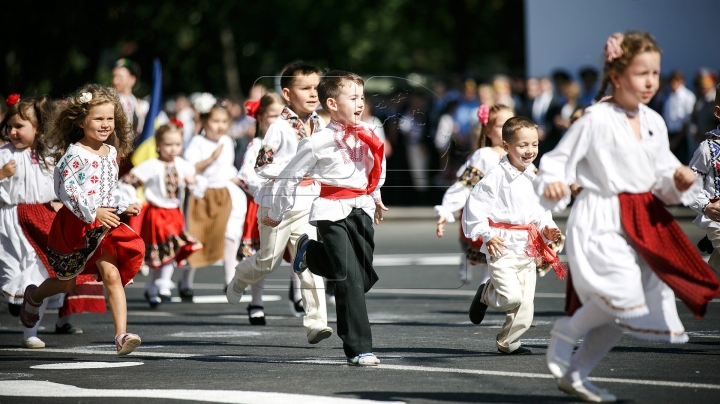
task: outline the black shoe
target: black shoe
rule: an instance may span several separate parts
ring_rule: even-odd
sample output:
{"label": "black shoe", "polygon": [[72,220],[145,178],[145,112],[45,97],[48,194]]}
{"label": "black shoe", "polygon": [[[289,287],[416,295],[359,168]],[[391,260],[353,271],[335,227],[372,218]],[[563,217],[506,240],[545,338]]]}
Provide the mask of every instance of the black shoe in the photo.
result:
{"label": "black shoe", "polygon": [[704,252],[707,254],[712,254],[712,253],[714,249],[712,245],[712,243],[706,235],[704,238],[700,240],[697,244],[698,249],[702,252]]}
{"label": "black shoe", "polygon": [[55,326],[55,333],[58,334],[73,335],[82,334],[83,330],[77,327],[75,327],[68,323],[66,323],[61,327]]}
{"label": "black shoe", "polygon": [[14,317],[19,317],[21,309],[21,305],[17,304],[8,304],[8,310],[10,314]]}
{"label": "black shoe", "polygon": [[498,349],[498,352],[504,355],[529,355],[533,353],[530,349],[520,346],[522,347],[520,347],[514,351],[510,352],[505,352]]}
{"label": "black shoe", "polygon": [[179,295],[182,301],[182,302],[191,303],[193,302],[193,298],[194,294],[193,289],[188,288],[184,289],[182,288],[182,284],[181,280],[178,280],[178,287]]}
{"label": "black shoe", "polygon": [[481,298],[486,284],[484,283],[480,285],[472,302],[468,312],[470,320],[473,324],[480,324],[484,318],[488,307],[487,305],[481,302]]}
{"label": "black shoe", "polygon": [[160,297],[158,296],[150,296],[147,291],[144,291],[144,296],[150,307],[151,308],[156,308],[160,305],[162,301]]}
{"label": "black shoe", "polygon": [[252,310],[257,310],[255,309],[264,310],[264,307],[262,306],[248,305],[247,310],[248,314],[248,318],[251,325],[255,325],[262,326],[266,325],[266,320],[264,314],[264,312],[262,317],[251,317],[250,315]]}

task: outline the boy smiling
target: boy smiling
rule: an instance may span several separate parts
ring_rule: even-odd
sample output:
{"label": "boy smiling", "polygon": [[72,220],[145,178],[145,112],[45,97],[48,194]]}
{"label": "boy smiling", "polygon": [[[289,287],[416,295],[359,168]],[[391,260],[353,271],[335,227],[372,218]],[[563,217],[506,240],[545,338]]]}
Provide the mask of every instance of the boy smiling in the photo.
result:
{"label": "boy smiling", "polygon": [[297,154],[279,175],[272,189],[274,197],[272,207],[262,222],[271,227],[283,225],[283,217],[296,203],[295,191],[306,173],[321,184],[320,196],[313,201],[310,216],[310,224],[316,225],[323,242],[311,240],[305,234],[298,240],[293,269],[298,274],[310,272],[336,281],[337,333],[343,341],[344,352],[350,366],[374,366],[380,362],[372,352],[372,337],[364,296],[379,279],[372,266],[374,245],[373,218],[376,225],[382,220],[382,211],[387,210],[381,201],[380,188],[384,181],[385,164],[383,143],[361,119],[364,106],[363,81],[357,74],[341,71],[330,71],[325,74],[318,85],[318,94],[321,102],[332,118],[329,126],[299,144]]}

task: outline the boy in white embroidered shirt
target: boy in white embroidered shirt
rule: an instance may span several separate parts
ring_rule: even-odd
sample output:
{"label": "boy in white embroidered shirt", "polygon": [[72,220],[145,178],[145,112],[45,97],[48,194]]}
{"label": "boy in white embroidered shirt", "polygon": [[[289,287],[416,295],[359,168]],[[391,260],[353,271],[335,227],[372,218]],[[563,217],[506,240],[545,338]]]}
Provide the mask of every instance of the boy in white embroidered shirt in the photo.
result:
{"label": "boy in white embroidered shirt", "polygon": [[304,234],[298,241],[293,267],[296,273],[310,272],[336,281],[337,328],[349,366],[374,366],[380,362],[372,352],[372,337],[364,295],[379,280],[372,266],[374,243],[373,217],[376,225],[382,218],[382,211],[387,209],[382,203],[379,190],[384,180],[385,161],[383,143],[361,119],[364,106],[363,81],[357,74],[341,71],[329,71],[320,81],[318,88],[320,101],[333,119],[325,129],[300,142],[297,154],[280,174],[273,187],[273,207],[261,221],[272,228],[281,224],[284,213],[291,210],[296,201],[297,188],[306,173],[321,183],[320,197],[313,201],[310,216],[310,223],[317,226],[322,242],[311,240]]}
{"label": "boy in white embroidered shirt", "polygon": [[562,278],[564,271],[556,255],[546,244],[562,236],[553,220],[550,212],[542,208],[533,188],[533,181],[536,177],[531,168],[538,151],[538,126],[525,117],[514,117],[507,120],[502,129],[503,146],[508,154],[473,189],[465,207],[462,224],[466,237],[475,241],[482,236],[482,248],[488,257],[490,280],[480,286],[469,310],[470,319],[475,324],[480,324],[488,307],[507,312],[506,321],[497,337],[496,344],[498,351],[505,354],[531,354],[530,350],[520,346],[519,338],[530,326],[533,316],[533,302],[536,282],[535,259],[539,257],[553,266],[557,275]]}

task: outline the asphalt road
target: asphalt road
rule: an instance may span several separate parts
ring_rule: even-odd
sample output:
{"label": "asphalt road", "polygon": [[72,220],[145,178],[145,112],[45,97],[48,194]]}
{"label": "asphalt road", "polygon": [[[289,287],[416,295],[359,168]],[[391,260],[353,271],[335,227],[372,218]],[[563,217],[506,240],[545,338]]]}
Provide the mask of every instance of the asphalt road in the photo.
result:
{"label": "asphalt road", "polygon": [[[289,267],[284,265],[268,279],[265,304],[268,326],[255,328],[248,323],[245,307],[213,302],[222,300],[222,275],[219,266],[198,271],[196,292],[198,303],[168,303],[151,310],[141,296],[146,278],[140,275],[128,290],[129,330],[142,336],[143,346],[127,357],[115,356],[111,315],[78,315],[71,321],[85,331],[82,335],[66,336],[53,334],[56,313],[47,314],[40,336],[48,346],[42,350],[22,349],[19,321],[4,311],[0,315],[0,403],[32,402],[137,403],[139,399],[151,403],[189,401],[235,403],[326,403],[388,401],[415,403],[561,403],[577,401],[559,392],[545,365],[545,354],[552,322],[562,315],[564,283],[551,274],[538,280],[535,317],[537,324],[521,339],[534,355],[518,357],[499,356],[493,341],[505,316],[491,311],[480,327],[469,323],[466,313],[477,284],[462,286],[456,274],[460,257],[457,239],[457,223],[448,225],[446,238],[435,237],[433,220],[401,220],[382,223],[376,230],[376,265],[381,279],[367,298],[374,339],[374,351],[383,363],[377,368],[346,367],[339,337],[335,336],[317,345],[307,344],[301,320],[290,315],[287,299]],[[720,301],[714,301],[705,319],[698,320],[678,301],[679,312],[691,339],[688,344],[670,345],[624,337],[592,374],[597,384],[610,390],[626,403],[714,403],[720,401]],[[685,218],[681,224],[694,242],[702,234]],[[335,327],[334,310],[330,306],[331,326]]]}

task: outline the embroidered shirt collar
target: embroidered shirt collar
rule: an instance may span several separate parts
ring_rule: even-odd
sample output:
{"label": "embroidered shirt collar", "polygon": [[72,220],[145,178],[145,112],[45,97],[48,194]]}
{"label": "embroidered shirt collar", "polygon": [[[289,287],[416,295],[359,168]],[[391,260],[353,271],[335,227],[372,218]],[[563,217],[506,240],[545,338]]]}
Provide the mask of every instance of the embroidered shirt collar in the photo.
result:
{"label": "embroidered shirt collar", "polygon": [[535,178],[535,174],[534,174],[532,165],[526,167],[524,171],[520,171],[514,166],[510,163],[507,156],[506,156],[501,159],[499,165],[504,169],[506,173],[509,177],[511,181],[516,179],[520,175],[524,174],[532,180]]}
{"label": "embroidered shirt collar", "polygon": [[[293,111],[287,106],[285,106],[282,112],[280,117],[286,120],[299,132],[301,136],[306,137],[305,129],[303,123],[302,119]],[[310,115],[310,119],[313,122],[314,132],[320,131],[319,117],[314,110]]]}

